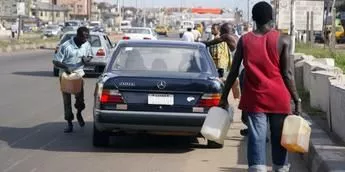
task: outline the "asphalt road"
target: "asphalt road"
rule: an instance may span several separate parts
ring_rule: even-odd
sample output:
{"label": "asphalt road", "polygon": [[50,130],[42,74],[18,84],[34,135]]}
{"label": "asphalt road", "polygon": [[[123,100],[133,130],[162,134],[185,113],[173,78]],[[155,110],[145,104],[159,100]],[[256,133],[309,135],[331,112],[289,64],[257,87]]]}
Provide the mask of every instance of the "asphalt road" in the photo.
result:
{"label": "asphalt road", "polygon": [[[63,171],[70,172],[106,172],[110,171],[123,172],[245,172],[247,167],[246,162],[246,140],[238,134],[243,125],[239,122],[240,113],[236,110],[236,118],[230,130],[223,149],[207,149],[202,139],[191,142],[190,138],[178,137],[138,136],[113,137],[109,148],[94,148],[91,141],[92,137],[92,96],[96,78],[89,77],[85,79],[85,97],[87,107],[83,114],[87,122],[85,128],[81,129],[75,122],[75,133],[63,134],[64,127],[62,99],[59,90],[59,83],[57,78],[52,76],[52,66],[51,62],[52,50],[37,50],[20,52],[9,54],[0,54],[0,139],[0,171],[7,172],[59,172]],[[290,171],[307,172],[303,162],[298,155],[292,155],[291,160],[293,169]],[[170,35],[168,39],[174,39]]]}

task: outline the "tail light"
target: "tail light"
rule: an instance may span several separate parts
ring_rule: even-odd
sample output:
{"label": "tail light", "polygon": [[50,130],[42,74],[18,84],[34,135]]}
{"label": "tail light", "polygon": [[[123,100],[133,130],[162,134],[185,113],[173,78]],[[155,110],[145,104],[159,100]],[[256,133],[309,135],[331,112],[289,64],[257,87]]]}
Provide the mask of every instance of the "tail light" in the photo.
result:
{"label": "tail light", "polygon": [[55,55],[58,51],[59,49],[58,45],[55,49]]}
{"label": "tail light", "polygon": [[145,37],[142,39],[147,40],[151,40],[151,38]]}
{"label": "tail light", "polygon": [[96,56],[105,56],[105,51],[103,49],[99,49],[96,54]]}
{"label": "tail light", "polygon": [[121,94],[118,90],[102,90],[102,92],[100,98],[100,103],[104,104],[107,103],[114,103],[118,104],[121,103],[125,103]]}
{"label": "tail light", "polygon": [[197,105],[199,107],[209,107],[218,106],[220,101],[221,95],[221,94],[216,93],[218,94],[204,94],[199,101]]}
{"label": "tail light", "polygon": [[125,36],[124,35],[123,40],[129,40],[131,38],[127,36]]}

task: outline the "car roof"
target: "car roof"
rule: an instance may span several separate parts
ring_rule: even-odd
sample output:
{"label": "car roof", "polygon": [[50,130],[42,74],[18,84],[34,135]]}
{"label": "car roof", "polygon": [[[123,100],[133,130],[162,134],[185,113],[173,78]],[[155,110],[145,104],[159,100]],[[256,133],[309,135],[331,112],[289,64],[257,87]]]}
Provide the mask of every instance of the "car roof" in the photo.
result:
{"label": "car roof", "polygon": [[130,27],[125,29],[146,29],[150,30],[152,28],[144,27]]}
{"label": "car roof", "polygon": [[168,46],[177,47],[183,47],[200,48],[204,48],[206,47],[205,44],[200,43],[196,42],[177,41],[169,40],[120,40],[118,43],[119,46],[155,46],[164,47]]}
{"label": "car roof", "polygon": [[[90,32],[90,35],[102,35],[100,36],[105,35],[107,34],[100,32]],[[71,34],[77,34],[77,32],[75,31],[68,31],[64,33],[64,35]]]}

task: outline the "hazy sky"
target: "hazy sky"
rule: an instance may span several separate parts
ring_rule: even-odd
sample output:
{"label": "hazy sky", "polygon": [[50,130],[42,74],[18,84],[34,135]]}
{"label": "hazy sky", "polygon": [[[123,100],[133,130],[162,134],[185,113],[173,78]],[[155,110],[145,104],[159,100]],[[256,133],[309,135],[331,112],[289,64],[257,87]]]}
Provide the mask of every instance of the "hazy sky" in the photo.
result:
{"label": "hazy sky", "polygon": [[[136,6],[137,3],[139,8],[143,6],[148,7],[180,7],[182,3],[183,8],[184,7],[200,7],[198,6],[207,7],[218,7],[225,8],[223,7],[235,9],[237,7],[244,10],[246,13],[247,9],[247,4],[248,0],[120,0],[120,3],[124,2],[126,7],[127,6]],[[107,2],[114,3],[118,1],[116,0],[95,0],[98,2]],[[249,0],[251,5],[250,9],[256,2],[262,1],[263,0]],[[270,0],[264,0],[268,2]]]}

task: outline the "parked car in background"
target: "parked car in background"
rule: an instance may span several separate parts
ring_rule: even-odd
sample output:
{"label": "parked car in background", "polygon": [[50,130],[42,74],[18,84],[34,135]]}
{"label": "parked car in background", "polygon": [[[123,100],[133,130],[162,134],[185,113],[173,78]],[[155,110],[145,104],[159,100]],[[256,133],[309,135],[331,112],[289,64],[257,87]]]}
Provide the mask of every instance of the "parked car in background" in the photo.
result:
{"label": "parked car in background", "polygon": [[[112,54],[115,45],[112,44],[109,38],[105,33],[97,32],[90,32],[90,36],[89,41],[91,45],[93,59],[89,62],[85,64],[84,69],[85,73],[90,74],[99,74],[103,73],[103,71],[106,65]],[[76,36],[76,32],[72,31],[64,34],[56,48],[55,53],[57,53],[60,45]],[[58,69],[54,67],[53,72],[55,76],[58,76],[59,71]]]}
{"label": "parked car in background", "polygon": [[43,35],[46,36],[50,37],[51,36],[60,36],[62,33],[61,27],[57,25],[48,25],[43,31]]}
{"label": "parked car in background", "polygon": [[[108,146],[110,136],[118,134],[122,135],[139,133],[173,135],[182,135],[200,137],[200,132],[209,108],[219,104],[221,94],[223,86],[221,82],[218,78],[218,73],[214,64],[204,44],[178,41],[120,41],[108,65],[96,84],[94,99],[94,112],[93,143],[94,146]],[[212,141],[208,141],[208,146],[214,148],[220,148],[224,146]]]}
{"label": "parked car in background", "polygon": [[158,38],[156,33],[153,29],[144,27],[130,27],[132,28],[127,28],[122,30],[124,34],[123,39],[126,40],[157,40]]}
{"label": "parked car in background", "polygon": [[164,35],[167,36],[168,34],[168,28],[165,26],[158,26],[155,28],[155,32],[160,35]]}
{"label": "parked car in background", "polygon": [[78,20],[69,20],[71,21],[66,21],[65,24],[64,28],[65,27],[70,27],[74,29],[72,30],[77,30],[78,28],[82,26],[82,22]]}

